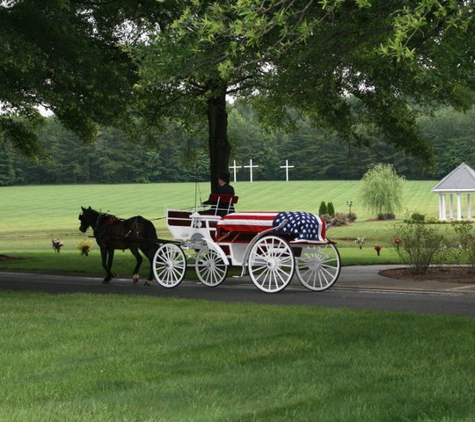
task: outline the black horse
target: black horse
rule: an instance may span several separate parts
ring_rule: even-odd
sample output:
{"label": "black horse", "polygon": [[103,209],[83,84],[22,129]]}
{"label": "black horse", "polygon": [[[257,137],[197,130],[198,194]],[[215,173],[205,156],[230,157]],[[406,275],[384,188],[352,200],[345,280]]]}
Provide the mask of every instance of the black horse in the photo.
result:
{"label": "black horse", "polygon": [[102,265],[107,274],[102,283],[108,283],[114,276],[111,270],[113,262],[114,252],[117,249],[124,250],[129,248],[136,259],[136,265],[133,274],[133,279],[134,283],[138,283],[139,277],[138,272],[142,262],[143,258],[139,250],[150,260],[150,272],[147,280],[144,284],[148,285],[153,279],[153,257],[159,245],[155,228],[152,222],[140,216],[136,216],[128,219],[122,219],[109,214],[99,212],[89,207],[87,209],[81,206],[82,212],[78,217],[81,223],[79,230],[84,233],[90,226],[93,230],[94,236],[101,252]]}

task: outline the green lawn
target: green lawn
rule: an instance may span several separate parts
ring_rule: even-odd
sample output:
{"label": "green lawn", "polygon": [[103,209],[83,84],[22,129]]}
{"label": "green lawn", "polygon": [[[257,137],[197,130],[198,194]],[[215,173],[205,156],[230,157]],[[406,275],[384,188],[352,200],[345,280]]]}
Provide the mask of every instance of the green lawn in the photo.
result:
{"label": "green lawn", "polygon": [[[97,422],[248,422],[310,421],[361,422],[468,422],[475,421],[475,360],[471,357],[475,346],[475,320],[471,318],[289,306],[268,306],[131,296],[76,294],[49,295],[36,293],[0,291],[0,378],[0,422]],[[0,253],[24,259],[0,262],[0,270],[15,268],[34,271],[65,271],[102,275],[97,248],[86,258],[75,247],[86,236],[78,234],[78,215],[83,204],[126,217],[141,214],[150,219],[162,218],[164,206],[188,208],[194,205],[194,184],[160,185],[60,186],[0,188]],[[397,262],[390,245],[392,223],[367,221],[370,217],[357,202],[357,182],[254,182],[235,185],[240,198],[238,210],[303,210],[317,212],[321,201],[333,201],[337,211],[346,211],[346,200],[353,200],[358,219],[352,226],[330,228],[329,237],[337,238],[344,265]],[[429,192],[435,182],[407,182],[404,207],[436,217],[437,197]],[[113,269],[129,275],[132,268],[131,254],[119,252]],[[60,254],[53,253],[51,237],[59,237],[66,243]],[[356,247],[353,238],[364,236],[368,241],[362,251]],[[154,221],[163,237],[167,234],[163,219]],[[374,242],[385,244],[380,258],[372,248]],[[207,196],[207,184],[201,186],[201,198]]]}
{"label": "green lawn", "polygon": [[[78,223],[77,218],[81,206],[90,207],[124,217],[140,214],[149,219],[163,218],[165,207],[189,209],[208,197],[209,189],[208,183],[201,183],[196,186],[192,183],[160,184],[46,186],[0,187],[0,235],[13,235],[57,233],[77,233]],[[332,202],[337,212],[349,212],[345,201],[352,200],[354,204],[351,210],[357,214],[359,224],[372,217],[358,200],[358,181],[293,181],[288,182],[240,182],[235,185],[236,193],[239,197],[238,211],[253,210],[265,210],[286,211],[297,210],[318,213],[321,201]],[[437,218],[438,201],[437,196],[429,191],[435,185],[436,181],[409,181],[405,183],[404,200],[404,210],[417,211]],[[164,220],[154,220],[159,230],[165,230]]]}
{"label": "green lawn", "polygon": [[[0,254],[27,257],[26,261],[0,262],[0,269],[27,269],[100,273],[97,248],[93,248],[89,259],[83,259],[76,248],[80,241],[88,238],[78,231],[80,206],[88,206],[123,217],[129,217],[140,214],[154,222],[160,237],[171,238],[164,221],[165,207],[190,209],[208,197],[209,183],[162,184],[45,186],[0,187]],[[254,210],[274,211],[297,210],[318,213],[321,201],[332,202],[337,212],[348,212],[347,201],[353,200],[352,210],[358,217],[354,224],[342,227],[331,227],[328,231],[328,237],[337,242],[342,258],[343,265],[386,263],[397,263],[399,259],[392,248],[392,226],[399,222],[371,221],[372,216],[358,200],[359,181],[293,181],[287,182],[240,182],[234,185],[239,198],[237,211]],[[417,211],[437,218],[437,196],[429,191],[435,185],[434,181],[409,181],[405,183],[404,200],[404,210],[397,216],[401,219],[406,211]],[[127,252],[118,256],[114,266],[120,274],[130,273],[133,266],[131,255]],[[54,255],[50,244],[53,237],[59,237],[65,244],[60,254]],[[362,251],[355,246],[356,237],[365,237],[367,241]],[[373,247],[377,243],[384,247],[378,258]]]}
{"label": "green lawn", "polygon": [[475,320],[470,318],[327,309],[310,307],[257,305],[127,296],[78,294],[52,295],[0,291],[0,336],[3,340],[0,350],[0,394],[2,398],[0,420],[5,422],[122,421],[176,422],[299,421],[372,422],[413,421],[466,422],[475,420],[475,361],[472,356],[475,345]]}

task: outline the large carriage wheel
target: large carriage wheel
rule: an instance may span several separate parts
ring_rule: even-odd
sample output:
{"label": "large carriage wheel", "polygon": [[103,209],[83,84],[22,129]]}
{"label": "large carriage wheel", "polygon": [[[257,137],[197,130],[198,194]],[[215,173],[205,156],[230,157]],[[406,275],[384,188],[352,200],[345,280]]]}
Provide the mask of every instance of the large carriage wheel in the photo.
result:
{"label": "large carriage wheel", "polygon": [[339,276],[340,272],[340,256],[336,247],[332,244],[324,245],[310,245],[302,247],[300,255],[295,258],[296,262],[296,275],[302,285],[311,290],[316,291],[322,291],[328,289],[335,283]]}
{"label": "large carriage wheel", "polygon": [[155,254],[153,261],[153,272],[159,284],[166,288],[173,288],[180,284],[184,277],[186,272],[186,258],[182,249],[173,243],[165,243],[159,247]]}
{"label": "large carriage wheel", "polygon": [[209,287],[215,287],[221,284],[225,279],[227,277],[229,266],[225,264],[222,258],[215,250],[206,247],[197,251],[195,265],[195,269],[198,279],[205,285]]}
{"label": "large carriage wheel", "polygon": [[275,293],[280,291],[286,287],[292,279],[294,273],[295,265],[294,258],[290,246],[281,237],[270,235],[272,236],[265,236],[258,240],[252,247],[250,251],[248,265],[250,276],[254,284],[261,290],[268,293]]}

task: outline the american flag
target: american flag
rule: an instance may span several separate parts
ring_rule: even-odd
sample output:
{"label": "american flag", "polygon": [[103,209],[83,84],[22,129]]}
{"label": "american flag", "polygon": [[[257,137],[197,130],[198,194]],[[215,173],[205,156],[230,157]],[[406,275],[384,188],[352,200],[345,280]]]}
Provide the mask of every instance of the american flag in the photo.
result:
{"label": "american flag", "polygon": [[296,240],[310,240],[325,241],[325,223],[319,217],[314,214],[306,212],[240,212],[223,216],[217,225],[218,232],[218,239],[224,231],[231,232],[253,233],[257,234],[267,229],[276,228],[284,220],[288,221],[283,228],[279,229],[278,233],[291,235]]}
{"label": "american flag", "polygon": [[287,222],[283,227],[279,229],[279,233],[288,234],[293,236],[295,240],[304,240],[321,241],[325,239],[325,224],[319,217],[314,214],[306,212],[281,212],[276,217],[273,223],[273,227],[278,227],[285,219]]}
{"label": "american flag", "polygon": [[240,212],[226,215],[218,222],[218,228],[228,231],[236,232],[259,233],[265,230],[273,227],[273,221],[279,213],[277,212]]}

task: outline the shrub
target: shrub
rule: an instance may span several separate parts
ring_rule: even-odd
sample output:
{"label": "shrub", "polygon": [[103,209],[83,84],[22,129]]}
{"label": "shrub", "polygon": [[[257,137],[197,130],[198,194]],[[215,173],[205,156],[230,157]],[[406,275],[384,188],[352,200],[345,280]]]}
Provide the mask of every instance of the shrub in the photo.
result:
{"label": "shrub", "polygon": [[347,215],[347,214],[342,213],[338,213],[331,216],[330,221],[331,224],[335,226],[343,226],[347,224],[348,224]]}
{"label": "shrub", "polygon": [[391,213],[379,213],[377,218],[379,219],[377,220],[394,220],[395,218],[395,214]]}
{"label": "shrub", "polygon": [[413,221],[408,219],[402,224],[395,227],[394,239],[400,239],[401,241],[398,247],[395,247],[397,253],[403,263],[408,265],[413,269],[415,273],[426,273],[430,265],[436,263],[436,259],[445,251],[446,241],[446,235],[442,233],[439,226],[427,225],[420,221]]}
{"label": "shrub", "polygon": [[325,216],[323,215],[329,214],[328,211],[328,209],[326,203],[323,201],[322,201],[319,208],[319,215],[321,216]]}
{"label": "shrub", "polygon": [[335,216],[335,210],[334,206],[332,202],[329,202],[327,206],[327,213],[331,216]]}
{"label": "shrub", "polygon": [[451,225],[454,229],[456,236],[451,245],[451,249],[455,262],[467,264],[471,267],[472,271],[475,267],[475,234],[473,231],[473,226],[471,222],[467,221],[456,221],[451,223]]}
{"label": "shrub", "polygon": [[356,214],[352,214],[354,219],[350,221],[349,214],[343,213],[337,213],[334,215],[327,214],[319,216],[325,221],[327,225],[332,226],[342,226],[346,225],[355,220],[356,220]]}
{"label": "shrub", "polygon": [[411,221],[418,222],[424,222],[425,220],[425,215],[417,212],[415,212],[410,216]]}

